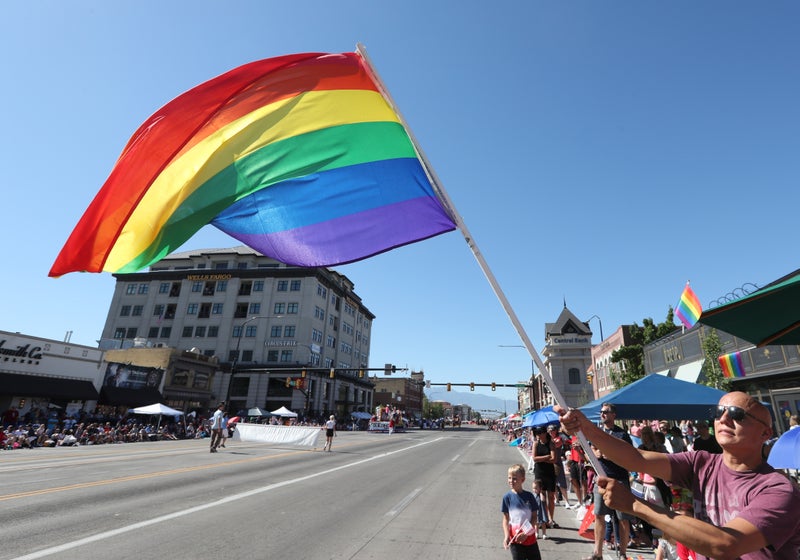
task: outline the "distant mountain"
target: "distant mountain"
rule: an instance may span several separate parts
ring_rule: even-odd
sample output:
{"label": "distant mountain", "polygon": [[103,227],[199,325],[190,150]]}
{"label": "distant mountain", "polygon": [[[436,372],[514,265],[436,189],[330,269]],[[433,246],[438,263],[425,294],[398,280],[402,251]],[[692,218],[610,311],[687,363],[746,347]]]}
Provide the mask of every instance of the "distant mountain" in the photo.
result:
{"label": "distant mountain", "polygon": [[[427,398],[431,401],[435,401],[440,400],[449,402],[455,405],[464,404],[469,406],[474,410],[480,412],[482,416],[493,416],[497,415],[502,416],[516,411],[518,406],[517,400],[505,400],[500,398],[473,392],[447,391],[442,388],[437,388],[424,391]],[[494,413],[488,413],[483,411],[497,411]]]}

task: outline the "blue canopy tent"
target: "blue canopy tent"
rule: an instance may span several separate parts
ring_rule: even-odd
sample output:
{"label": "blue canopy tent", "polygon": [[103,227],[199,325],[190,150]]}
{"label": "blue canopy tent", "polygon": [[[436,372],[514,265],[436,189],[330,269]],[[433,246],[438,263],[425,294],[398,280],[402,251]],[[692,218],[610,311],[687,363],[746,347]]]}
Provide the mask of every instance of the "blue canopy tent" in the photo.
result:
{"label": "blue canopy tent", "polygon": [[618,419],[654,419],[673,420],[692,419],[697,420],[710,418],[709,409],[716,405],[725,392],[708,386],[691,383],[657,374],[651,374],[635,382],[579,408],[591,420],[597,422],[600,418],[599,412],[603,403],[608,402],[615,404]]}

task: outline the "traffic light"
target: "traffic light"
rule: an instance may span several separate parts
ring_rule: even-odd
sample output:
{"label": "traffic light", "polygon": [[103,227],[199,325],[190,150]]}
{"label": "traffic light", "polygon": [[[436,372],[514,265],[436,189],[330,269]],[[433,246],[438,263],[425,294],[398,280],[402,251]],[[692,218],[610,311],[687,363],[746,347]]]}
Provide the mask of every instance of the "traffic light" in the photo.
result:
{"label": "traffic light", "polygon": [[363,378],[365,374],[364,369],[360,369],[359,372],[358,376],[359,378]]}
{"label": "traffic light", "polygon": [[475,385],[475,383],[474,382],[470,382],[470,391],[474,391]]}
{"label": "traffic light", "polygon": [[386,363],[384,367],[384,374],[387,375],[391,375],[391,374],[396,372],[396,365]]}
{"label": "traffic light", "polygon": [[331,367],[329,376],[332,380],[335,376],[335,368],[333,367]]}
{"label": "traffic light", "polygon": [[446,389],[448,392],[451,391],[451,383],[447,383],[446,388]]}
{"label": "traffic light", "polygon": [[497,383],[493,382],[491,384],[491,390],[494,391],[496,390],[496,384]]}
{"label": "traffic light", "polygon": [[285,381],[285,387],[287,388],[291,387],[291,378],[289,377],[287,377]]}
{"label": "traffic light", "polygon": [[587,373],[587,380],[589,384],[592,384],[593,382],[593,377],[594,377],[592,373]]}
{"label": "traffic light", "polygon": [[307,374],[306,368],[301,371],[301,378],[305,378]]}

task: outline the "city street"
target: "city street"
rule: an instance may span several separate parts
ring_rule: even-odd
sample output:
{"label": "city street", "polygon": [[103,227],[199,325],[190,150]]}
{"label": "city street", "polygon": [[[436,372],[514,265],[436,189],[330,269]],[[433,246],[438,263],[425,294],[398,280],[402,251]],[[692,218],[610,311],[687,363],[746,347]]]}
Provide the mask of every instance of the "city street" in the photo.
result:
{"label": "city street", "polygon": [[[210,455],[207,440],[172,441],[74,448],[34,449],[0,453],[0,559],[94,559],[299,558],[326,559],[408,558],[507,559],[511,554],[502,548],[500,500],[507,487],[507,467],[523,460],[517,449],[508,447],[498,434],[483,429],[468,429],[384,434],[340,432],[331,452],[228,441],[228,447]],[[555,518],[562,528],[548,530],[548,539],[540,542],[543,559],[574,559],[590,554],[591,544],[577,535],[576,513],[559,507]]]}

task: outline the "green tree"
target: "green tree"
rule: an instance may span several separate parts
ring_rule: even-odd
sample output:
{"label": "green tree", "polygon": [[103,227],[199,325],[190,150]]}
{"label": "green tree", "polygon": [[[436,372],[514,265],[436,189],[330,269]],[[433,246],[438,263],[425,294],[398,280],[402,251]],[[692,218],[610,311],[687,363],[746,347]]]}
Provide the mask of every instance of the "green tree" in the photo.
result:
{"label": "green tree", "polygon": [[730,391],[731,381],[723,376],[718,360],[719,356],[723,354],[722,344],[716,330],[712,328],[705,328],[703,333],[701,333],[701,346],[706,359],[701,370],[704,376],[704,384],[724,391]]}
{"label": "green tree", "polygon": [[439,403],[431,403],[427,396],[423,394],[423,417],[430,419],[436,419],[444,417],[444,407]]}
{"label": "green tree", "polygon": [[674,324],[674,314],[670,305],[665,320],[660,323],[655,323],[651,317],[643,319],[641,328],[636,322],[629,327],[629,332],[631,343],[612,352],[610,372],[611,380],[617,388],[623,387],[640,379],[645,376],[644,357],[644,346],[662,337],[670,334],[678,329]]}

